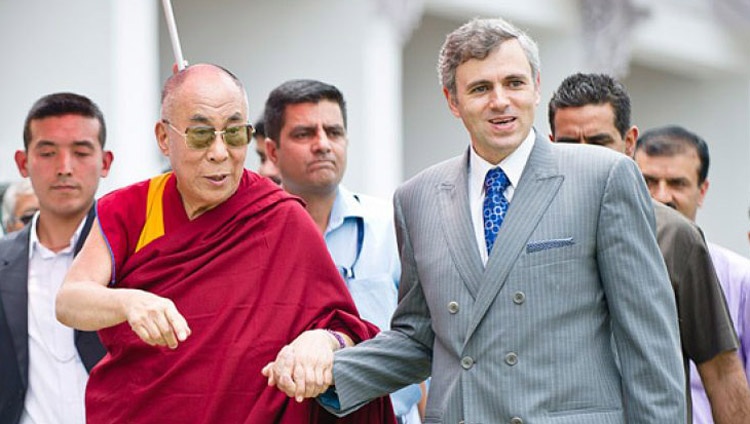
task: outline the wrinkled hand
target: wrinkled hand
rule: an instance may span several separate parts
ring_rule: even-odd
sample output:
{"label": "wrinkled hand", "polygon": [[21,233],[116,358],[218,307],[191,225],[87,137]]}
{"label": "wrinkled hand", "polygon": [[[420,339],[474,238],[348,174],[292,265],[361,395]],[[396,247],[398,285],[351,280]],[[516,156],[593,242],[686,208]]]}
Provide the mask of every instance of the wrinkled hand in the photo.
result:
{"label": "wrinkled hand", "polygon": [[134,332],[145,342],[150,345],[167,346],[173,350],[190,335],[191,331],[184,317],[180,314],[172,301],[148,292],[139,290],[133,290],[124,301],[124,308],[127,320]]}
{"label": "wrinkled hand", "polygon": [[268,364],[262,369],[262,374],[267,377],[269,386],[275,386],[290,397],[294,397],[297,402],[301,402],[306,398],[312,398],[324,393],[333,382],[333,353],[338,347],[338,343],[334,337],[325,330],[310,330],[301,334],[290,344],[281,349],[277,356],[275,361]]}

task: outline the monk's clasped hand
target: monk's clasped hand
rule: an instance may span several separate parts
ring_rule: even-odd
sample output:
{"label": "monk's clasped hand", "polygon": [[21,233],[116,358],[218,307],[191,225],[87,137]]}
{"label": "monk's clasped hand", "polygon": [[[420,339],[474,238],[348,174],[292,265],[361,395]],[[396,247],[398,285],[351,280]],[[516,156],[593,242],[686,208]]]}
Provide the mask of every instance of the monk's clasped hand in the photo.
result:
{"label": "monk's clasped hand", "polygon": [[290,344],[281,349],[277,355],[276,359],[265,366],[262,371],[263,375],[267,377],[269,386],[275,386],[290,397],[294,397],[297,402],[301,402],[306,398],[313,398],[325,392],[333,383],[333,353],[336,348],[331,341],[331,335],[324,330],[311,330],[303,333]]}
{"label": "monk's clasped hand", "polygon": [[180,314],[172,301],[148,292],[134,289],[126,298],[124,308],[125,314],[132,330],[146,343],[153,346],[167,346],[172,349],[176,348],[180,342],[185,341],[191,333],[190,329],[184,317]]}

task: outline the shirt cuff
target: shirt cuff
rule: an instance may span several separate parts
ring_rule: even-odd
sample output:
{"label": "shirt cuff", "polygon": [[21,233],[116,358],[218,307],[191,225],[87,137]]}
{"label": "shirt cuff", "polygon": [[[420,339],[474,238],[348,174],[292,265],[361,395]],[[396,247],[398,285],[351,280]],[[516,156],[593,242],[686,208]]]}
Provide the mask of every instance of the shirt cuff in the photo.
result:
{"label": "shirt cuff", "polygon": [[327,391],[319,395],[318,399],[321,404],[331,409],[338,411],[341,409],[340,402],[338,395],[335,389],[332,385]]}

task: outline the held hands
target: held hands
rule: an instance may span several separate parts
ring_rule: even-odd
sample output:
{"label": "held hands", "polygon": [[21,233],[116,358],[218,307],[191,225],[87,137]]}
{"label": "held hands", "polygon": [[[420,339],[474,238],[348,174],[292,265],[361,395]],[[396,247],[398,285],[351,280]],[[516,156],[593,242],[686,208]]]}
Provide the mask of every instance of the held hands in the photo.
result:
{"label": "held hands", "polygon": [[280,350],[275,361],[268,364],[262,369],[262,374],[268,378],[268,385],[276,387],[290,397],[295,397],[297,402],[301,402],[306,398],[312,398],[324,393],[333,382],[333,352],[339,348],[339,343],[335,337],[326,330],[319,329],[307,331],[301,334],[290,344]]}
{"label": "held hands", "polygon": [[127,320],[133,330],[143,341],[152,346],[167,346],[171,349],[175,349],[179,343],[185,341],[191,332],[185,319],[179,312],[172,301],[148,292],[134,289],[124,300],[124,309]]}

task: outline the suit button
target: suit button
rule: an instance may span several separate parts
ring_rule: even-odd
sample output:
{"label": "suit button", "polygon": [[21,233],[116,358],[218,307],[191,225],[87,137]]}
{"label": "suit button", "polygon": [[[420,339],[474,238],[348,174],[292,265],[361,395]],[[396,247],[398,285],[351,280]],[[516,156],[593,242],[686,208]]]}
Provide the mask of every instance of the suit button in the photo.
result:
{"label": "suit button", "polygon": [[523,424],[523,420],[521,418],[517,417],[512,417],[510,421],[510,424]]}
{"label": "suit button", "polygon": [[514,303],[519,305],[524,303],[525,301],[525,293],[518,291],[519,292],[515,292],[513,296],[513,301]]}
{"label": "suit button", "polygon": [[456,301],[452,301],[448,303],[448,311],[452,314],[456,314],[459,310],[459,305]]}
{"label": "suit button", "polygon": [[472,357],[466,356],[461,359],[461,364],[462,368],[466,369],[466,370],[470,369],[474,365],[474,361]]}
{"label": "suit button", "polygon": [[518,357],[516,353],[514,352],[508,352],[505,357],[505,361],[507,365],[512,366],[516,365],[518,361]]}

